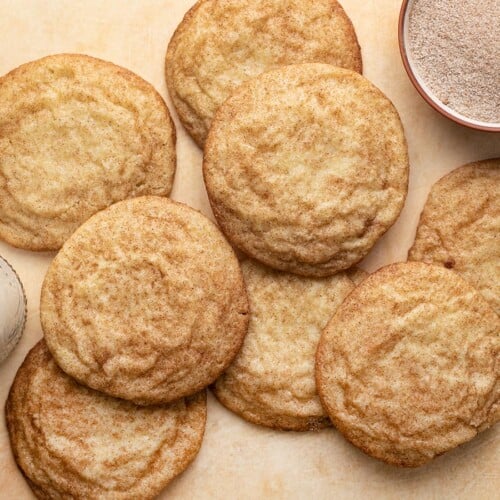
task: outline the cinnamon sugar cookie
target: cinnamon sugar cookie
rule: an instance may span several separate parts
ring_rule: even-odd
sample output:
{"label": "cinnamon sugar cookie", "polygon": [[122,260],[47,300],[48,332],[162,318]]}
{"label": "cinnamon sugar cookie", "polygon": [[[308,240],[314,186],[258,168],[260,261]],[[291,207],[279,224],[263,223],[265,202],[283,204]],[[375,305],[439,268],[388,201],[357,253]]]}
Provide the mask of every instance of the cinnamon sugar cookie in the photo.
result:
{"label": "cinnamon sugar cookie", "polygon": [[80,385],[59,369],[42,340],[32,349],[19,369],[8,398],[6,408],[7,426],[15,459],[37,497],[42,499],[65,498],[92,499],[152,499],[169,483],[189,465],[200,449],[206,423],[206,396],[204,392],[165,406],[140,407],[125,401],[109,397]]}
{"label": "cinnamon sugar cookie", "polygon": [[344,272],[325,278],[304,278],[270,269],[254,261],[246,260],[241,265],[248,293],[251,313],[248,333],[241,350],[231,365],[216,382],[214,391],[218,399],[228,408],[253,423],[286,430],[315,430],[329,425],[329,419],[322,407],[317,394],[314,379],[314,358],[321,331],[345,297],[355,287]]}
{"label": "cinnamon sugar cookie", "polygon": [[32,250],[56,250],[85,220],[98,211],[122,199],[145,195],[169,195],[172,186],[176,160],[175,147],[175,128],[163,99],[151,85],[130,71],[107,62],[87,56],[74,54],[61,54],[43,58],[20,66],[0,79],[0,238],[17,247]]}
{"label": "cinnamon sugar cookie", "polygon": [[457,272],[483,294],[499,315],[500,313],[500,158],[467,164],[442,177],[432,188],[420,218],[415,240],[407,259],[438,264]]}
{"label": "cinnamon sugar cookie", "polygon": [[411,467],[422,465],[437,456],[471,439],[500,420],[500,319],[481,295],[457,274],[442,267],[417,262],[388,265],[369,276],[346,298],[322,333],[316,359],[316,382],[321,399],[335,426],[355,445],[368,454],[392,464]]}
{"label": "cinnamon sugar cookie", "polygon": [[166,403],[197,392],[214,381],[230,363],[240,348],[248,325],[248,305],[242,274],[235,254],[215,225],[199,212],[185,205],[160,197],[142,197],[120,202],[97,214],[79,228],[65,244],[52,263],[43,282],[40,308],[42,325],[48,347],[63,370],[87,386],[105,393],[141,404]]}
{"label": "cinnamon sugar cookie", "polygon": [[206,143],[203,168],[206,187],[214,214],[223,231],[231,242],[248,255],[273,268],[307,276],[327,276],[348,268],[360,261],[397,218],[403,206],[407,191],[408,175],[408,157],[406,143],[400,118],[392,103],[372,84],[358,73],[324,64],[301,64],[288,66],[264,74],[241,85],[218,110]]}

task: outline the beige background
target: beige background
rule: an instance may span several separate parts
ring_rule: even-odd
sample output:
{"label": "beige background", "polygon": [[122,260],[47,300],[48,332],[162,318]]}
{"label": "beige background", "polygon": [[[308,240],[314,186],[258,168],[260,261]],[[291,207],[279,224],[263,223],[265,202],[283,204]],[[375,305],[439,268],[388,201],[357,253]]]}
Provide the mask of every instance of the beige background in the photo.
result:
{"label": "beige background", "polygon": [[[402,470],[385,465],[362,454],[333,430],[305,434],[276,432],[248,424],[224,409],[211,397],[206,435],[201,452],[193,465],[164,492],[163,498],[215,498],[228,499],[287,498],[341,499],[360,498],[412,499],[417,498],[496,499],[500,488],[500,426],[485,433],[472,442],[417,470]],[[129,68],[154,84],[163,96],[167,97],[163,71],[164,52],[171,34],[194,0],[0,0],[0,75],[29,60],[60,52],[80,52],[106,59]],[[384,264],[404,259],[413,238],[419,214],[432,183],[451,169],[469,161],[500,155],[500,137],[486,133],[473,132],[447,121],[427,106],[412,87],[404,72],[397,47],[397,22],[400,0],[341,0],[357,31],[363,54],[365,74],[392,99],[402,116],[409,144],[411,163],[410,193],[400,219],[379,243],[363,265],[368,270],[374,270]],[[41,282],[53,254],[36,254],[18,250],[0,242],[0,253],[16,268],[24,283],[28,298],[29,318],[24,337],[10,358],[0,366],[0,407],[4,404],[13,377],[27,352],[41,336],[38,306]],[[178,167],[172,197],[210,214],[200,172],[201,153],[174,118],[178,128]],[[0,423],[0,499],[19,500],[32,498],[32,494],[16,467],[10,451],[2,408]]]}

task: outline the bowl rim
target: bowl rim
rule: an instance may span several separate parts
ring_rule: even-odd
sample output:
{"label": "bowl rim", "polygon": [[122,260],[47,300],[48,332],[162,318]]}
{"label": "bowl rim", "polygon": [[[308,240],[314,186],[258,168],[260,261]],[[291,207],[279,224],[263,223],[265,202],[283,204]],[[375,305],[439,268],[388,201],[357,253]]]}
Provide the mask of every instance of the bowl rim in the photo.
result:
{"label": "bowl rim", "polygon": [[478,124],[450,113],[437,99],[430,96],[428,92],[423,88],[418,80],[408,57],[405,41],[405,26],[408,8],[413,0],[403,0],[400,11],[398,23],[398,40],[400,53],[405,70],[412,84],[424,100],[436,111],[447,118],[460,125],[473,129],[481,131],[496,133],[500,132],[500,125],[494,124],[490,126],[486,125]]}

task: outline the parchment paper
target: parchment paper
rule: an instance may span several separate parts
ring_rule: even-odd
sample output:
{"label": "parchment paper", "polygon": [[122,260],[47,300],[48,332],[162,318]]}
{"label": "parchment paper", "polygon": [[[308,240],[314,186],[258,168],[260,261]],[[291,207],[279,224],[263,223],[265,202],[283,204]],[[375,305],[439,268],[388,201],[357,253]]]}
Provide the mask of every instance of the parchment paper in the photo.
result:
{"label": "parchment paper", "polygon": [[[191,467],[165,490],[160,498],[233,499],[328,499],[380,498],[389,499],[497,499],[500,488],[500,426],[484,433],[470,443],[439,458],[429,465],[415,470],[398,469],[369,458],[345,441],[339,433],[332,429],[316,433],[291,433],[267,430],[247,423],[226,410],[210,396],[207,429],[201,452]],[[53,53],[80,52],[106,59],[131,69],[155,85],[174,111],[167,94],[163,71],[164,53],[173,31],[194,0],[0,0],[0,75],[25,62]],[[451,169],[470,161],[500,155],[500,137],[491,134],[470,131],[443,118],[427,106],[410,84],[402,65],[397,46],[397,21],[400,4],[399,0],[341,0],[356,29],[362,49],[365,74],[391,98],[402,116],[409,145],[411,164],[410,192],[400,219],[378,244],[362,265],[370,272],[387,263],[404,260],[412,242],[419,215],[431,185]],[[0,241],[0,252],[18,271],[27,291],[29,316],[25,334],[10,358],[0,366],[0,499],[19,500],[34,498],[13,459],[8,441],[3,408],[14,374],[28,351],[41,337],[39,318],[39,293],[44,274],[54,254],[39,254],[17,250]],[[211,215],[201,176],[201,152],[183,130],[173,112],[178,134],[178,165],[172,197]]]}

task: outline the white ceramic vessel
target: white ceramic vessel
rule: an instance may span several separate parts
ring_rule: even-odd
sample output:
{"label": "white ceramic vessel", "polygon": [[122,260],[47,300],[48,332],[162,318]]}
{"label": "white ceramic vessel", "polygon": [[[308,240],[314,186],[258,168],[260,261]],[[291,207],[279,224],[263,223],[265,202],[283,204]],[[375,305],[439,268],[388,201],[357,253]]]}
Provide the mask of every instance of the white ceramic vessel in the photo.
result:
{"label": "white ceramic vessel", "polygon": [[21,337],[26,323],[26,299],[24,290],[21,282],[15,271],[6,260],[0,257],[0,363],[2,363],[9,355]]}

